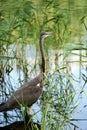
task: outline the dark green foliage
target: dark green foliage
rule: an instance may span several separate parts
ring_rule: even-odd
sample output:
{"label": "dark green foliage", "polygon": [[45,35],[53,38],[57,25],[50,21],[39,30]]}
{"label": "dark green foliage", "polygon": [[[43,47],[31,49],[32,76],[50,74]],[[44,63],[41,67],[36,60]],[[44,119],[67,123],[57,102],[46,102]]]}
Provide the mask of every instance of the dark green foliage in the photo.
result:
{"label": "dark green foliage", "polygon": [[[36,103],[39,107],[41,114],[41,119],[36,118],[36,114],[39,112],[34,113],[31,119],[34,117],[41,127],[41,130],[69,130],[69,126],[73,126],[74,129],[78,127],[72,122],[72,115],[75,109],[79,104],[77,99],[75,99],[76,93],[75,87],[79,92],[78,96],[84,93],[87,94],[84,90],[87,84],[87,76],[85,72],[80,72],[80,77],[74,76],[68,69],[71,63],[80,63],[80,68],[83,67],[83,63],[87,62],[87,34],[87,9],[85,5],[87,5],[87,1],[78,1],[44,0],[0,0],[0,102],[4,102],[15,89],[15,87],[19,86],[25,82],[26,82],[28,78],[34,77],[38,71],[39,65],[38,54],[39,46],[38,41],[39,43],[39,35],[41,31],[51,31],[55,34],[44,41],[47,44],[44,44],[47,58],[46,65],[47,71],[44,86],[45,90],[42,95],[40,101]],[[0,118],[3,117],[6,123],[10,123],[16,117],[12,115],[5,112]],[[83,87],[79,90],[79,84],[77,86],[78,79],[83,79],[84,83],[81,87]],[[15,71],[18,75],[18,79],[12,78],[10,74]],[[15,111],[17,120],[22,119],[21,115],[19,111]],[[69,56],[72,56],[72,54],[79,57],[79,59],[68,59]],[[54,60],[53,61],[55,66],[55,70],[52,70],[50,61]],[[28,47],[30,45],[29,51],[29,55],[26,55],[26,51]],[[87,71],[87,67],[84,67],[84,70]],[[35,130],[39,130],[36,125]],[[25,57],[29,57],[31,58],[30,62],[29,59]],[[51,49],[54,50],[52,55]],[[19,83],[15,83],[17,79]],[[34,51],[30,54],[31,50]],[[79,53],[75,52],[79,50]],[[3,124],[4,121],[0,123]],[[52,71],[52,73],[49,72]]]}

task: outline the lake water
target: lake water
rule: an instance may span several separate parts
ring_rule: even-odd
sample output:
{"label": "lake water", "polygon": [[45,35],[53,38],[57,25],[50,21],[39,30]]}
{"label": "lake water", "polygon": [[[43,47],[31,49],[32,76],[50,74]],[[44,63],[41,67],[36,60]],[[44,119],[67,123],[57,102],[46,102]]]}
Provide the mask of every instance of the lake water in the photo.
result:
{"label": "lake water", "polygon": [[[86,51],[84,50],[75,50],[67,56],[65,60],[64,59],[65,54],[63,56],[64,50],[55,50],[51,48],[51,49],[48,50],[48,54],[47,59],[46,61],[48,65],[47,66],[48,70],[47,71],[51,73],[55,72],[56,70],[61,68],[66,65],[68,66],[64,69],[64,72],[72,75],[75,82],[75,86],[74,84],[72,90],[73,88],[76,92],[76,95],[75,100],[77,100],[78,104],[72,115],[72,119],[76,119],[76,121],[71,121],[73,122],[82,130],[86,130],[87,128],[87,81],[86,83],[87,77],[87,62]],[[9,61],[9,66],[11,65],[13,69],[9,74],[5,73],[5,81],[3,85],[3,87],[5,87],[7,93],[9,93],[11,91],[15,90],[20,87],[23,82],[24,82],[26,76],[27,75],[23,73],[23,68],[19,68],[20,61],[18,64],[18,61],[14,59]],[[40,59],[39,52],[36,51],[35,45],[26,45],[24,48],[25,52],[24,57],[23,57],[26,62],[27,60],[28,78],[34,77],[39,71],[39,69],[38,60]],[[12,111],[7,113],[10,115],[10,122],[12,122],[16,120],[21,120],[21,114],[19,114],[19,112]],[[11,45],[9,49],[9,55],[11,52],[11,50],[13,50],[18,54],[19,51],[17,46],[15,45]],[[33,107],[33,111],[36,112],[40,110],[39,106],[36,104],[34,104]],[[3,114],[0,114],[2,121],[5,121]],[[37,115],[40,120],[41,117],[41,113],[40,111]],[[0,102],[2,102],[2,100],[5,100],[5,94],[3,99],[2,97]],[[34,69],[34,65],[36,64],[36,69]],[[16,119],[17,114],[19,115]],[[21,48],[21,45],[18,47]],[[3,123],[5,125],[6,123],[7,122]],[[82,60],[81,61],[81,62],[78,61]],[[12,53],[11,55],[13,55]],[[12,65],[13,63],[13,67]],[[6,84],[6,88],[5,86]],[[32,70],[34,71],[31,71]],[[12,118],[13,117],[15,118]]]}

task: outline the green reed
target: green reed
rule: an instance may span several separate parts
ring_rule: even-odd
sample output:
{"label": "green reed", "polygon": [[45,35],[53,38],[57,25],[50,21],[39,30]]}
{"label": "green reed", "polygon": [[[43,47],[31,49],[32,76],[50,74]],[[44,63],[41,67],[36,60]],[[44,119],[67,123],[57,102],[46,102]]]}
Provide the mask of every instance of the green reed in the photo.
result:
{"label": "green reed", "polygon": [[[41,126],[41,130],[51,130],[49,129],[56,130],[68,130],[69,126],[78,127],[71,122],[72,118],[72,114],[74,110],[78,105],[78,101],[75,102],[74,100],[76,92],[75,93],[74,87],[78,87],[70,74],[67,74],[67,66],[69,66],[70,61],[67,62],[67,57],[72,54],[76,55],[80,55],[80,59],[72,62],[78,62],[80,63],[87,62],[87,60],[84,61],[83,57],[87,57],[86,53],[82,55],[82,53],[78,54],[72,51],[77,50],[83,50],[87,51],[87,44],[85,44],[81,38],[83,33],[82,34],[83,29],[83,25],[86,32],[86,17],[81,12],[81,16],[79,16],[79,11],[74,12],[72,5],[76,8],[77,3],[57,0],[53,1],[54,0],[50,0],[41,1],[43,0],[34,1],[36,0],[31,1],[25,0],[7,0],[9,1],[2,0],[0,3],[0,86],[0,90],[2,97],[2,101],[4,101],[8,98],[10,93],[14,91],[14,87],[16,87],[16,85],[13,86],[10,79],[10,74],[14,68],[13,69],[13,65],[16,61],[16,66],[18,71],[20,76],[20,70],[24,72],[24,79],[23,81],[19,75],[19,81],[20,85],[28,79],[32,74],[36,72],[38,63],[36,56],[35,64],[28,73],[29,64],[26,59],[24,47],[28,44],[35,44],[37,52],[39,47],[38,43],[39,39],[39,35],[41,31],[49,30],[54,32],[53,36],[45,40],[46,44],[45,45],[46,54],[48,60],[49,56],[47,54],[49,49],[53,48],[56,53],[56,50],[63,50],[63,52],[58,54],[55,59],[56,66],[56,70],[52,74],[47,71],[44,86],[45,90],[42,95],[38,104],[40,108],[41,114],[41,120],[38,122]],[[87,76],[83,72],[82,77],[85,81],[83,87],[80,93],[87,93],[83,90],[87,82]],[[58,58],[60,58],[62,55],[63,57],[61,66],[59,66],[59,63],[56,63]],[[8,76],[8,80],[5,79],[5,74],[9,75]],[[15,46],[12,48],[10,50],[10,46],[11,45]],[[6,114],[4,114],[5,118],[7,121]],[[48,62],[46,67],[49,68]],[[18,114],[20,119],[21,117],[17,112],[17,116]],[[37,126],[33,126],[38,130]],[[17,46],[16,50],[13,48]],[[85,14],[85,11],[83,7],[82,11],[83,9]],[[6,89],[8,89],[8,94],[6,90]],[[7,116],[8,118],[8,113]]]}

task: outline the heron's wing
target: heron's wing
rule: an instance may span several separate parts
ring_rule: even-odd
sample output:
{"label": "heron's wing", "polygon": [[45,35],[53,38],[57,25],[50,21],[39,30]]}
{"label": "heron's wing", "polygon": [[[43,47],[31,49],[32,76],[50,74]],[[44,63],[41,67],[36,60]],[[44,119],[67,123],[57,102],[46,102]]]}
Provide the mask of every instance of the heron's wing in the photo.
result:
{"label": "heron's wing", "polygon": [[[10,110],[15,108],[19,108],[21,104],[25,105],[23,104],[30,106],[37,101],[37,100],[41,94],[42,92],[42,84],[43,76],[41,72],[39,75],[32,80],[28,82],[21,87],[15,92],[14,92],[10,98],[4,103],[5,109],[6,110]],[[4,112],[4,109],[3,110]]]}
{"label": "heron's wing", "polygon": [[42,87],[40,83],[35,86],[32,86],[28,87],[22,91],[21,89],[20,95],[16,94],[18,95],[15,94],[15,97],[17,97],[17,99],[20,103],[30,106],[36,102],[40,96],[42,92]]}

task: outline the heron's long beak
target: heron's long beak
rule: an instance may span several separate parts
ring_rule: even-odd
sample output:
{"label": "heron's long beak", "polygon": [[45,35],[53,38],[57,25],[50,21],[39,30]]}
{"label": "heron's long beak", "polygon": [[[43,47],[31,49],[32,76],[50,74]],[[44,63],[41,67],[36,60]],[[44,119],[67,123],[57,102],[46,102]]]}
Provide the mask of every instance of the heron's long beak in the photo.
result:
{"label": "heron's long beak", "polygon": [[48,35],[52,35],[54,33],[52,32],[48,32]]}
{"label": "heron's long beak", "polygon": [[54,33],[52,32],[46,32],[46,37],[52,35]]}

